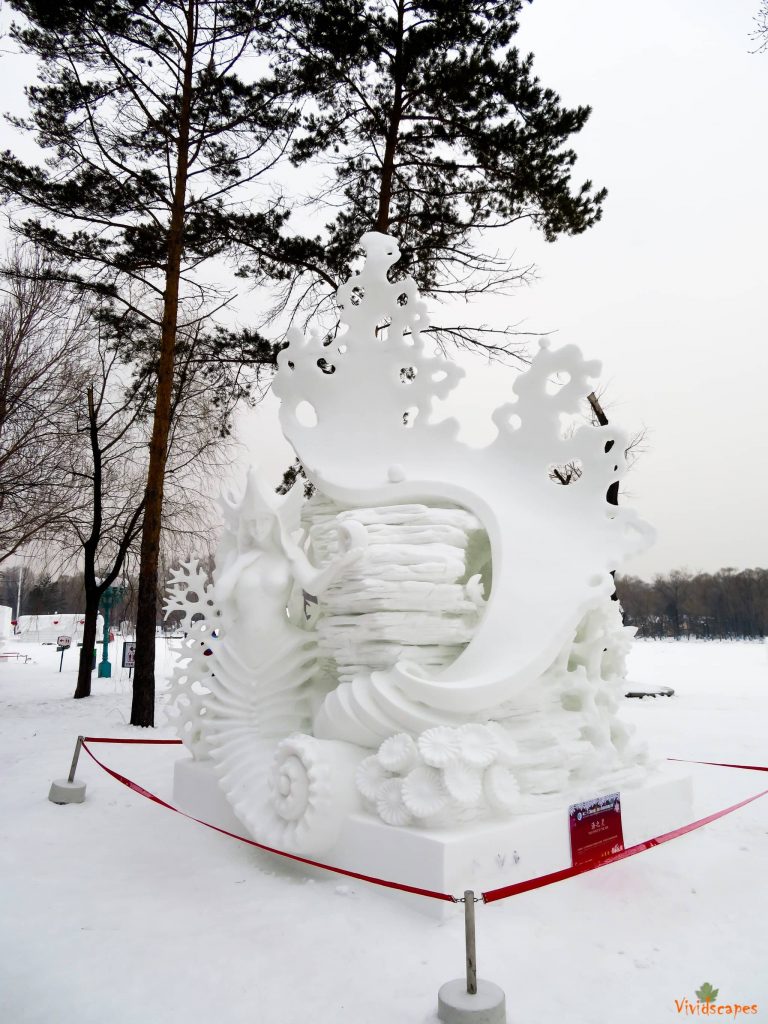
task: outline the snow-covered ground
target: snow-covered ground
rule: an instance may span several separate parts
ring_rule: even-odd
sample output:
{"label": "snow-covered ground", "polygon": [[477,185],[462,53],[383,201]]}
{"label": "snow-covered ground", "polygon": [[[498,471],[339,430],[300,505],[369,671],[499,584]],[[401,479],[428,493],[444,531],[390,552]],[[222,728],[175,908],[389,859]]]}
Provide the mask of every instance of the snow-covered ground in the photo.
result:
{"label": "snow-covered ground", "polygon": [[[55,648],[24,644],[34,661],[0,664],[0,1021],[4,1024],[382,1024],[433,1024],[438,985],[463,972],[463,921],[460,907],[441,923],[394,902],[379,890],[332,875],[308,880],[300,871],[161,808],[120,786],[83,755],[78,775],[89,786],[85,804],[59,807],[46,800],[50,780],[66,776],[76,735],[146,736],[127,725],[131,692],[126,670],[117,669],[114,680],[93,680],[93,698],[73,701],[76,652],[66,652],[62,674]],[[768,1019],[768,796],[696,832],[639,856],[550,887],[477,909],[479,974],[505,987],[509,1021],[542,1024],[652,1024],[680,1018],[674,1001],[691,1000],[704,981],[719,989],[718,1003],[759,1004],[756,1019]],[[768,765],[768,643],[639,642],[629,663],[633,682],[674,686],[675,698],[626,702],[626,713],[660,752],[677,757]],[[169,797],[176,747],[98,747],[97,754],[159,794]],[[699,812],[719,807],[768,786],[768,774],[696,767]],[[157,666],[167,671],[174,655],[162,641]],[[155,737],[173,736],[160,707]]]}

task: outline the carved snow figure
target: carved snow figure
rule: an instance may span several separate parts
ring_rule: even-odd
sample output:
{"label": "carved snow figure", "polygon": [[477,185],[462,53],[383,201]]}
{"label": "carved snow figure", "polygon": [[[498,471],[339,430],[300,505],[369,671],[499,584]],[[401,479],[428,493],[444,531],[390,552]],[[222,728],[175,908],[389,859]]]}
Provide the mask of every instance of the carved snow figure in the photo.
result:
{"label": "carved snow figure", "polygon": [[[208,622],[196,622],[185,645],[189,653],[176,670],[171,684],[180,722],[180,734],[196,757],[210,756],[215,763],[221,786],[243,822],[260,838],[299,850],[313,850],[335,834],[336,820],[358,802],[353,782],[354,770],[362,754],[342,743],[323,743],[310,738],[277,741],[310,728],[312,713],[311,681],[317,656],[315,635],[301,626],[301,590],[320,595],[344,568],[359,560],[365,535],[351,526],[338,526],[339,547],[346,549],[326,567],[315,569],[293,535],[299,531],[300,486],[281,498],[263,486],[256,472],[251,471],[241,503],[223,499],[227,523],[218,552],[213,587],[205,587],[198,572],[178,576],[165,610],[183,610],[185,616],[200,610],[199,593],[203,590],[208,598]],[[200,649],[204,647],[204,671],[200,670]]]}
{"label": "carved snow figure", "polygon": [[[252,471],[242,503],[226,503],[227,524],[217,555],[207,621],[188,645],[192,659],[176,671],[181,734],[197,757],[210,754],[230,803],[256,838],[300,852],[319,853],[333,845],[346,817],[358,810],[393,826],[442,827],[486,817],[538,811],[598,780],[627,785],[642,777],[644,753],[617,718],[624,655],[631,633],[621,623],[610,572],[649,540],[650,531],[630,509],[607,504],[606,490],[625,470],[625,437],[614,427],[583,426],[564,439],[561,418],[577,412],[600,368],[571,345],[552,351],[544,341],[530,368],[513,382],[514,401],[489,412],[498,435],[482,449],[459,442],[457,421],[433,422],[434,402],[450,394],[463,373],[453,362],[424,352],[425,308],[411,279],[391,283],[386,275],[400,255],[393,238],[372,232],[362,237],[366,265],[337,295],[345,330],[336,337],[294,334],[279,357],[274,390],[281,400],[280,421],[317,491],[307,505],[296,487],[283,499],[269,493]],[[567,487],[552,483],[550,468],[579,460],[582,475]],[[181,575],[169,608],[185,606]],[[196,649],[203,637],[205,671]]]}

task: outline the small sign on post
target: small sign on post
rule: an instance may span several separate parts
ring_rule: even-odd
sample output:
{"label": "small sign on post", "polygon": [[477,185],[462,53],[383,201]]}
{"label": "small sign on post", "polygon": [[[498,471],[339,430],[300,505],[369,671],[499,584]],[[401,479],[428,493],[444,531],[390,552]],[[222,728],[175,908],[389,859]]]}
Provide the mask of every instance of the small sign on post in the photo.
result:
{"label": "small sign on post", "polygon": [[135,659],[136,641],[124,641],[122,651],[122,668],[129,667],[129,678],[131,678],[132,670],[135,663]]}
{"label": "small sign on post", "polygon": [[624,850],[620,794],[616,792],[571,805],[569,809],[569,820],[572,863],[574,867],[598,863]]}
{"label": "small sign on post", "polygon": [[57,638],[57,652],[61,653],[59,671],[62,672],[63,658],[63,654],[71,645],[72,637],[67,635],[59,635]]}

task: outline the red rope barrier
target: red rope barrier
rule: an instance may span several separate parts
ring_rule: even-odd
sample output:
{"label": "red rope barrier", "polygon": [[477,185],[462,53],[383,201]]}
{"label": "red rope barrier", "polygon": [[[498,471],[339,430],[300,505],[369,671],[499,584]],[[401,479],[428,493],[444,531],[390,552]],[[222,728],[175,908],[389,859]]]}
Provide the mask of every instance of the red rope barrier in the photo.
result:
{"label": "red rope barrier", "polygon": [[[565,869],[540,876],[525,881],[482,893],[483,902],[490,903],[555,883],[627,858],[672,840],[712,822],[768,794],[768,789],[731,806],[667,833],[635,845],[599,861]],[[746,767],[738,764],[726,767]]]}
{"label": "red rope barrier", "polygon": [[768,766],[760,766],[725,763],[685,759],[679,758],[667,758],[667,760],[685,763],[689,763],[713,766],[722,767],[734,768],[755,771],[768,771]]}
{"label": "red rope barrier", "polygon": [[94,743],[115,744],[133,744],[156,745],[180,745],[184,742],[180,739],[160,739],[150,738],[146,739],[128,738],[96,737],[83,736],[82,740]]}
{"label": "red rope barrier", "polygon": [[133,781],[111,769],[98,759],[88,746],[88,742],[167,744],[181,743],[181,740],[141,740],[83,737],[82,747],[95,762],[113,778],[135,792],[164,807],[217,832],[235,839],[266,852],[310,866],[319,868],[359,880],[366,881],[377,885],[431,898],[454,903],[458,901],[452,895],[399,883],[366,875],[319,862],[280,850],[241,836],[197,818],[170,804]]}
{"label": "red rope barrier", "polygon": [[[136,783],[111,769],[98,759],[88,747],[87,743],[145,744],[181,745],[180,739],[138,739],[128,738],[82,737],[82,746],[93,760],[112,777],[132,790],[158,804],[206,827],[266,852],[308,865],[385,887],[454,903],[462,901],[454,896],[361,874],[305,858],[276,849],[238,835],[197,818],[168,803]],[[552,884],[622,860],[687,834],[739,809],[768,794],[766,789],[735,804],[674,830],[635,845],[595,863],[571,867],[482,893],[483,903],[490,903]],[[768,771],[768,766],[756,766],[672,758],[667,758],[672,761],[756,771]]]}

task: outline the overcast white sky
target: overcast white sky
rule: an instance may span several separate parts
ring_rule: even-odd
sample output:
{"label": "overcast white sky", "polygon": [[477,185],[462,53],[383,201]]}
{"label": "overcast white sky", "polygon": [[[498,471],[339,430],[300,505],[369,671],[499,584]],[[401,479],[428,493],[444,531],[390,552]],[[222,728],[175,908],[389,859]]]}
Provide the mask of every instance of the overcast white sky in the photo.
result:
{"label": "overcast white sky", "polygon": [[[552,344],[576,342],[588,357],[602,359],[610,418],[629,430],[648,428],[648,451],[624,484],[634,503],[660,534],[655,548],[625,568],[644,576],[678,567],[696,570],[767,565],[768,447],[765,388],[768,381],[766,247],[768,236],[768,54],[754,55],[749,37],[759,0],[648,0],[641,5],[613,0],[537,0],[521,14],[520,47],[535,52],[537,73],[568,105],[590,104],[594,114],[574,145],[580,156],[576,173],[610,189],[603,221],[583,236],[547,244],[527,229],[496,236],[493,244],[539,266],[539,281],[510,298],[483,299],[470,316],[500,325],[524,320],[527,328],[556,331]],[[274,401],[240,418],[241,436],[275,474],[288,456],[278,447]],[[506,398],[514,371],[478,364],[473,384],[463,392],[468,406]],[[7,66],[3,74],[6,110],[24,84]]]}
{"label": "overcast white sky", "polygon": [[539,263],[542,279],[516,302],[533,322],[547,321],[565,339],[601,359],[614,407],[610,414],[629,428],[645,424],[651,448],[625,483],[639,509],[659,530],[658,544],[630,568],[643,575],[676,567],[707,570],[768,564],[768,430],[766,426],[766,383],[768,379],[768,294],[766,264],[768,224],[768,55],[749,54],[754,1],[652,0],[641,5],[594,0],[544,0],[525,11],[522,42],[535,52],[541,78],[570,102],[588,102],[594,112],[578,143],[579,169],[610,189],[603,222],[579,238],[527,248]]}

